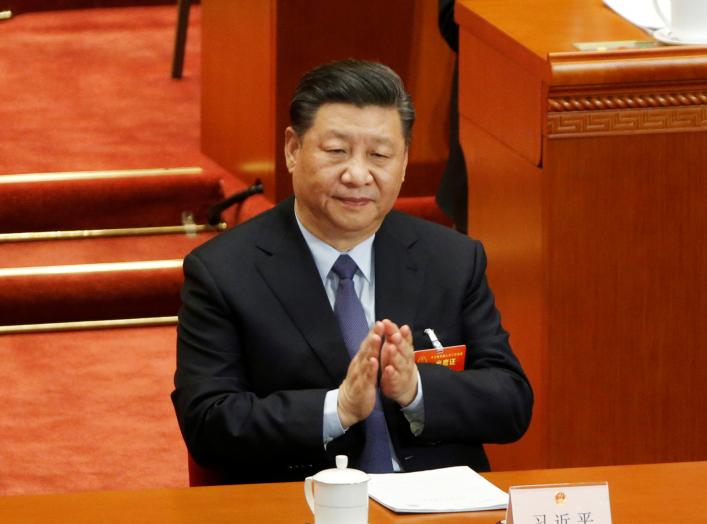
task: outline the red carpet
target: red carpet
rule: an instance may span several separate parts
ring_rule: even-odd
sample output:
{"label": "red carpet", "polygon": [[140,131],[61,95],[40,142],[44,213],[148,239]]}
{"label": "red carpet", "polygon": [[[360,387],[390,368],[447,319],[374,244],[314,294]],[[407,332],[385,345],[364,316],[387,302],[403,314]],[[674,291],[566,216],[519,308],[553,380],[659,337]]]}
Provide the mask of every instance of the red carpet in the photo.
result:
{"label": "red carpet", "polygon": [[226,195],[239,190],[245,186],[200,152],[200,6],[194,5],[191,9],[183,78],[175,81],[170,76],[177,12],[176,3],[172,6],[91,9],[54,12],[25,13],[0,23],[0,92],[3,96],[0,113],[0,174],[88,170],[199,166],[224,178]]}
{"label": "red carpet", "polygon": [[105,330],[100,331],[0,336],[0,394],[3,400],[0,421],[0,494],[11,494],[104,489],[125,489],[187,485],[187,458],[169,398],[174,366],[175,326],[164,327]]}
{"label": "red carpet", "polygon": [[183,213],[190,213],[197,224],[206,224],[208,207],[224,199],[220,177],[207,173],[179,174],[162,174],[158,176],[138,175],[122,176],[109,179],[90,179],[27,181],[15,181],[22,177],[0,176],[0,199],[4,204],[0,209],[0,233],[142,227],[173,226],[183,224]]}
{"label": "red carpet", "polygon": [[215,167],[199,151],[199,7],[192,8],[183,80],[171,80],[170,71],[177,6],[155,7],[113,8],[23,14],[0,24],[0,90],[3,94],[0,117],[0,173],[11,173],[191,166]]}
{"label": "red carpet", "polygon": [[[169,78],[176,16],[176,6],[103,9],[22,14],[0,24],[0,174],[86,170],[195,166],[227,179],[226,193],[232,192],[229,175],[202,155],[199,148],[199,7],[193,7],[183,81]],[[175,361],[174,327],[0,336],[0,494],[176,486],[187,486],[187,456],[169,400]],[[46,243],[25,250],[0,244],[0,258],[18,265],[106,261],[106,257],[137,260],[154,258],[154,251],[173,252],[173,246],[160,248],[162,240],[135,244],[135,249],[111,253],[121,241],[108,239],[79,249],[75,241],[57,247]],[[0,297],[10,309],[14,303]]]}

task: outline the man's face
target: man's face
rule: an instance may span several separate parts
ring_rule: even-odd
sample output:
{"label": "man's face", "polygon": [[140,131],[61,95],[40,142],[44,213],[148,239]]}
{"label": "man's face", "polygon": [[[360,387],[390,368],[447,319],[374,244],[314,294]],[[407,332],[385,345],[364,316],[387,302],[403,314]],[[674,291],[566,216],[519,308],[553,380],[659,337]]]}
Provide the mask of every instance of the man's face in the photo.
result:
{"label": "man's face", "polygon": [[388,107],[368,106],[361,108],[346,103],[328,103],[318,109],[311,127],[300,137],[290,128],[286,129],[285,152],[287,167],[292,176],[297,214],[305,227],[317,237],[342,251],[350,249],[376,231],[397,198],[404,176],[408,155],[399,115],[397,109]]}

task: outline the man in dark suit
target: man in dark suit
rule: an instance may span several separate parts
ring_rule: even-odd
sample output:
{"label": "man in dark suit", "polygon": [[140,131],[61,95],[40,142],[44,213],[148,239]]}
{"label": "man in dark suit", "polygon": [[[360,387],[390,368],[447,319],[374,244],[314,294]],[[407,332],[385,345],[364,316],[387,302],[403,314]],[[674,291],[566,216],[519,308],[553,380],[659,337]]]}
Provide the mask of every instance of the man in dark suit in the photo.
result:
{"label": "man in dark suit", "polygon": [[[348,454],[351,465],[370,471],[412,471],[460,464],[484,471],[489,466],[481,444],[516,440],[525,432],[531,417],[532,391],[511,349],[485,276],[486,259],[481,244],[455,231],[391,210],[404,178],[415,110],[397,74],[382,64],[350,60],[317,67],[302,78],[290,105],[291,126],[286,130],[285,159],[293,178],[294,195],[272,209],[201,246],[187,256],[178,331],[178,360],[172,397],[182,432],[192,457],[204,466],[220,469],[228,482],[299,480],[333,464],[336,454]],[[466,345],[463,372],[436,364],[415,364],[415,351],[433,346],[426,329],[433,329],[442,345]],[[345,265],[352,267],[353,277],[340,270]]]}

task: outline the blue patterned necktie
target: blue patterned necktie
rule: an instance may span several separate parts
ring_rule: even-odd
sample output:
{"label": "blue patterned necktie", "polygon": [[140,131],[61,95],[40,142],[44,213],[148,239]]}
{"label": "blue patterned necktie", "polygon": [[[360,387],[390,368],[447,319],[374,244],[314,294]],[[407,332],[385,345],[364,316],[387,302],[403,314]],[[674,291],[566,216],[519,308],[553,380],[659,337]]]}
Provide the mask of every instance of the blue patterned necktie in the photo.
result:
{"label": "blue patterned necktie", "polygon": [[[362,305],[354,289],[353,277],[358,266],[349,255],[344,254],[339,257],[331,270],[340,278],[335,299],[334,312],[339,324],[350,358],[354,357],[358,351],[361,343],[366,336],[369,330]],[[370,473],[383,473],[392,472],[392,460],[389,445],[389,437],[386,423],[380,400],[380,396],[378,392],[375,406],[372,412],[364,422],[366,440],[359,466],[364,471]]]}

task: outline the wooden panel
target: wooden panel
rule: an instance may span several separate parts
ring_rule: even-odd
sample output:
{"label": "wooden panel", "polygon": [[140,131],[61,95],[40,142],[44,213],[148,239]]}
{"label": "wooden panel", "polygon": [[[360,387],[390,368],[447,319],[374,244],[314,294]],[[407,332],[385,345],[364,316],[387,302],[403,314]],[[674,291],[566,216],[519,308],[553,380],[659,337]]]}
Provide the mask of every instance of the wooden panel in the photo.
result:
{"label": "wooden panel", "polygon": [[[534,165],[539,165],[541,160],[542,133],[544,125],[543,78],[536,73],[526,69],[522,63],[499,51],[496,47],[477,37],[470,31],[465,29],[460,32],[460,85],[466,86],[459,94],[460,113],[476,123],[498,140],[504,143]],[[549,75],[549,67],[544,68]]]}
{"label": "wooden panel", "polygon": [[[440,35],[437,23],[438,7],[435,1],[418,0],[414,8],[410,42],[408,42],[408,65],[405,80],[406,87],[413,96],[417,116],[414,128],[414,146],[411,151],[411,160],[414,165],[437,164],[445,160],[449,142],[448,131],[448,120],[451,83],[451,72],[453,65],[453,55]],[[427,183],[428,188],[433,186]]]}
{"label": "wooden panel", "polygon": [[585,465],[704,459],[707,449],[707,409],[704,380],[707,356],[702,346],[707,334],[707,300],[703,297],[707,284],[707,250],[704,242],[707,153],[707,133],[658,134],[552,140],[548,147],[545,175],[552,198],[548,210],[548,239],[552,243],[548,261],[549,286],[550,402],[553,424],[550,430],[551,465]]}
{"label": "wooden panel", "polygon": [[[541,446],[540,460],[554,466],[610,464],[707,458],[707,385],[703,382],[707,361],[702,347],[707,331],[704,225],[707,221],[707,47],[684,47],[589,53],[575,52],[572,42],[637,38],[648,38],[595,0],[546,1],[530,0],[522,4],[484,0],[460,0],[456,17],[466,26],[461,61],[464,68],[460,90],[466,97],[461,113],[479,126],[462,125],[462,143],[469,160],[470,232],[485,241],[489,253],[491,282],[512,341],[538,393],[538,423],[547,425],[534,444]],[[483,93],[473,75],[477,70],[492,77],[481,82],[483,87],[504,85],[515,74],[543,84],[540,102],[543,114],[538,135],[543,135],[540,166],[531,177],[525,142],[509,139],[513,128],[502,129],[495,120],[523,119],[515,128],[532,130],[537,116],[506,102],[515,86]],[[508,243],[522,242],[524,233],[539,250],[531,257],[511,251],[514,261],[509,263]],[[533,216],[526,211],[533,205],[542,208]]]}
{"label": "wooden panel", "polygon": [[275,14],[274,1],[260,1],[206,0],[202,7],[202,67],[201,134],[202,151],[250,184],[258,177],[263,181],[267,197],[273,199],[275,195],[274,163],[275,153],[274,118],[275,82],[273,63],[275,55],[273,27]]}
{"label": "wooden panel", "polygon": [[590,85],[595,89],[621,92],[629,85],[634,89],[643,83],[647,89],[664,89],[668,85],[683,91],[691,84],[704,85],[707,74],[707,46],[667,46],[646,49],[615,50],[603,52],[573,52],[551,53],[548,56],[552,70],[551,82],[554,90],[570,87],[585,89]]}
{"label": "wooden panel", "polygon": [[[287,524],[314,521],[305,501],[301,482],[196,488],[92,492],[0,497],[0,514],[6,522],[45,522],[78,524],[104,522],[134,524],[208,522],[213,524],[251,522],[266,524]],[[699,496],[699,486],[703,485],[707,471],[707,462],[594,468],[522,471],[484,474],[487,479],[505,491],[512,485],[608,481],[612,508],[614,522],[636,524],[678,524],[699,520],[707,511],[707,498]],[[415,524],[462,524],[472,522],[480,524],[495,524],[504,517],[505,511],[423,514],[396,514],[370,500],[368,521],[372,524],[396,523]]]}
{"label": "wooden panel", "polygon": [[521,2],[490,0],[459,0],[455,15],[460,24],[469,28],[473,33],[481,35],[505,50],[509,43],[521,44],[523,52],[534,54],[537,59],[546,60],[549,53],[556,52],[570,52],[578,50],[572,45],[577,42],[624,40],[648,40],[652,39],[646,33],[624,20],[603,4],[603,0],[525,0]]}
{"label": "wooden panel", "polygon": [[283,161],[284,129],[289,123],[288,111],[290,98],[301,75],[316,65],[337,59],[352,58],[377,60],[389,65],[399,73],[413,97],[417,110],[414,138],[403,195],[433,194],[436,190],[448,152],[448,115],[453,56],[437,31],[436,3],[429,0],[404,0],[353,2],[293,1],[205,0],[203,4],[203,49],[204,59],[202,145],[204,152],[228,169],[242,176],[246,165],[246,179],[254,168],[276,173],[265,185],[266,195],[273,200],[280,200],[291,193],[291,182]]}
{"label": "wooden panel", "polygon": [[[276,68],[277,84],[275,130],[277,155],[275,159],[277,183],[276,199],[280,200],[292,193],[290,177],[280,153],[284,148],[284,129],[290,123],[288,114],[290,98],[302,74],[319,64],[346,58],[377,60],[387,64],[405,79],[408,72],[407,49],[410,33],[402,29],[412,27],[413,11],[406,4],[406,0],[394,0],[364,7],[356,2],[327,2],[324,10],[322,2],[305,1],[278,1],[276,34],[277,56]],[[390,22],[390,27],[383,29]]]}
{"label": "wooden panel", "polygon": [[[699,515],[698,520],[707,513],[707,498],[699,496],[693,486],[702,485],[707,477],[707,462],[702,462],[688,463],[650,464],[632,466],[556,469],[493,473],[483,474],[493,483],[505,491],[512,485],[551,484],[571,482],[608,482],[612,513],[612,522],[624,524],[663,524],[687,522],[695,520],[694,515]],[[555,519],[548,518],[548,523],[555,523]]]}
{"label": "wooden panel", "polygon": [[531,428],[519,443],[509,445],[486,447],[494,470],[519,469],[541,467],[547,460],[546,436],[548,427],[545,349],[547,345],[543,259],[542,182],[540,170],[463,117],[460,121],[460,133],[462,144],[473,143],[474,147],[466,150],[467,168],[469,175],[469,235],[481,239],[488,254],[488,276],[505,329],[509,331],[511,346],[522,363],[534,389],[535,403]]}

